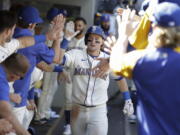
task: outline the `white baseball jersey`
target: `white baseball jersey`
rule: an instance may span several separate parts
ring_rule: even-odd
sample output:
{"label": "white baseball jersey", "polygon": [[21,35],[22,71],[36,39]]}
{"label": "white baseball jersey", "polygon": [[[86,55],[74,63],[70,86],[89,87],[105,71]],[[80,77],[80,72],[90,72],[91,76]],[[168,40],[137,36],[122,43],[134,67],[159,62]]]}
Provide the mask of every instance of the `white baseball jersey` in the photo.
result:
{"label": "white baseball jersey", "polygon": [[[73,71],[72,84],[73,88],[72,89],[73,93],[72,94],[72,101],[75,103],[88,106],[94,106],[104,104],[108,100],[107,91],[109,83],[109,73],[102,78],[96,78],[91,75],[95,74],[95,72],[90,71],[100,62],[91,56],[87,54],[87,50],[86,49],[82,50],[74,49],[65,53],[65,59],[66,57],[65,66],[72,68],[69,70]],[[102,52],[101,51],[99,57],[101,58],[105,58],[109,57],[108,55]]]}
{"label": "white baseball jersey", "polygon": [[18,48],[19,50],[20,45],[19,41],[16,39],[12,39],[10,42],[6,43],[2,46],[0,46],[0,64],[2,62],[8,57],[12,54],[17,51]]}
{"label": "white baseball jersey", "polygon": [[74,37],[68,44],[68,46],[67,50],[78,49],[86,49],[87,48],[84,42],[84,37],[83,37],[80,39],[78,39]]}

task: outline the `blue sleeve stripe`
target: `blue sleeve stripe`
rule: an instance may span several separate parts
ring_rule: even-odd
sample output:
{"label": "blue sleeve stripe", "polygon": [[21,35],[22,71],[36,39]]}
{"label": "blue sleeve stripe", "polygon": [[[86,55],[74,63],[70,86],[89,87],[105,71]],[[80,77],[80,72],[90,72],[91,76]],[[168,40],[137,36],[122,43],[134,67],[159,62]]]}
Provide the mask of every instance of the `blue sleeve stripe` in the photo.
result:
{"label": "blue sleeve stripe", "polygon": [[119,81],[123,79],[123,77],[119,76],[119,77],[113,80],[118,81]]}
{"label": "blue sleeve stripe", "polygon": [[66,57],[64,55],[63,60],[61,64],[62,65],[64,65],[66,61]]}

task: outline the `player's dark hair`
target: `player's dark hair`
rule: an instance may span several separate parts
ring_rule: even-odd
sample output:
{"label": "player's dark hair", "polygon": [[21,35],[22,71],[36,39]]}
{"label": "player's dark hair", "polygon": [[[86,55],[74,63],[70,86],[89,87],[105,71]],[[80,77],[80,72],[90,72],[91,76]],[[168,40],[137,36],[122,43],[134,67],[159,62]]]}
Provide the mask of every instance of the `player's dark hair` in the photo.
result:
{"label": "player's dark hair", "polygon": [[24,21],[20,18],[18,18],[18,24],[17,22],[18,27],[20,27],[24,29],[27,29],[29,26],[29,24]]}
{"label": "player's dark hair", "polygon": [[74,22],[79,21],[81,21],[85,24],[87,24],[86,20],[82,17],[78,17],[76,18],[75,18]]}
{"label": "player's dark hair", "polygon": [[0,10],[0,19],[1,17],[0,24],[0,33],[2,33],[5,29],[9,29],[13,27],[17,22],[17,18],[16,14],[15,14],[12,12],[5,10]]}
{"label": "player's dark hair", "polygon": [[3,64],[5,68],[9,71],[13,73],[18,73],[22,75],[23,77],[28,70],[29,68],[29,63],[27,59],[24,55],[16,53],[15,53],[13,54],[7,58],[3,63],[2,61],[2,66]]}

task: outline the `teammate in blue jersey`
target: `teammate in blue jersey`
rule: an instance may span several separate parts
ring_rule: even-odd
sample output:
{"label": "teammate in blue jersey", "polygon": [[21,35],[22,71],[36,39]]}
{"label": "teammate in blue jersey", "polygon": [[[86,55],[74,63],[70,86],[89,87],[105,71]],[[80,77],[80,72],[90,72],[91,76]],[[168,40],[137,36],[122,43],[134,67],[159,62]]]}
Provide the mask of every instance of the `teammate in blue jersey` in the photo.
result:
{"label": "teammate in blue jersey", "polygon": [[180,107],[180,100],[179,96],[180,92],[180,86],[179,82],[180,78],[180,46],[179,48],[180,40],[180,17],[179,19],[180,12],[180,8],[177,4],[165,2],[158,4],[153,13],[151,19],[153,30],[152,36],[150,38],[150,44],[154,45],[155,48],[148,49],[144,50],[138,50],[127,53],[123,52],[127,47],[129,33],[127,33],[127,28],[130,29],[131,23],[130,24],[131,19],[129,13],[124,15],[122,21],[119,25],[122,31],[118,37],[121,37],[112,49],[110,61],[110,65],[112,69],[116,74],[125,76],[133,79],[137,88],[138,94],[138,99],[137,114],[139,123],[138,134],[141,135],[180,135]]}
{"label": "teammate in blue jersey", "polygon": [[[25,55],[27,57],[30,64],[30,67],[23,79],[15,81],[13,85],[14,91],[15,93],[20,95],[22,100],[21,99],[21,103],[15,105],[15,112],[19,115],[15,115],[19,118],[19,120],[24,126],[23,121],[23,115],[25,115],[27,102],[28,92],[30,86],[31,74],[34,68],[39,61],[44,61],[48,63],[56,62],[57,63],[59,62],[60,42],[61,41],[57,40],[53,42],[53,44],[52,48],[47,48],[49,47],[45,44],[43,42],[27,48],[18,50],[18,53]],[[16,38],[25,36],[29,36],[33,35],[32,30],[34,30],[35,27],[37,23],[41,23],[42,21],[43,20],[39,17],[39,13],[37,9],[33,7],[29,6],[22,8],[19,13],[18,22],[17,28],[15,30],[14,37]],[[62,20],[62,25],[64,25],[64,24]],[[22,110],[19,109],[17,108],[22,108]],[[62,32],[62,30],[58,32]],[[19,110],[21,111],[19,112],[18,110]]]}
{"label": "teammate in blue jersey", "polygon": [[29,66],[29,63],[25,56],[21,55],[16,53],[17,54],[13,54],[9,57],[2,63],[0,65],[0,102],[0,117],[6,119],[12,124],[13,128],[17,134],[22,135],[30,135],[21,125],[14,115],[12,111],[12,108],[9,102],[9,91],[10,89],[8,83],[19,79],[23,77],[25,77],[24,76],[28,70]]}

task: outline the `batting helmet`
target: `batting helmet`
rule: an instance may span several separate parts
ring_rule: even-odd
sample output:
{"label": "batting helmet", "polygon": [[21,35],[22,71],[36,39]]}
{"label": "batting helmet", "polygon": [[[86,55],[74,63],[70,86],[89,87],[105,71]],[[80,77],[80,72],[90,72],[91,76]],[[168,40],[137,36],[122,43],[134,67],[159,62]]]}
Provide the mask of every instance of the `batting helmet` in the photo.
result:
{"label": "batting helmet", "polygon": [[93,26],[89,27],[89,28],[86,33],[85,36],[85,44],[87,44],[87,42],[89,34],[95,34],[101,36],[104,40],[105,38],[105,36],[104,32],[101,27],[97,26]]}

